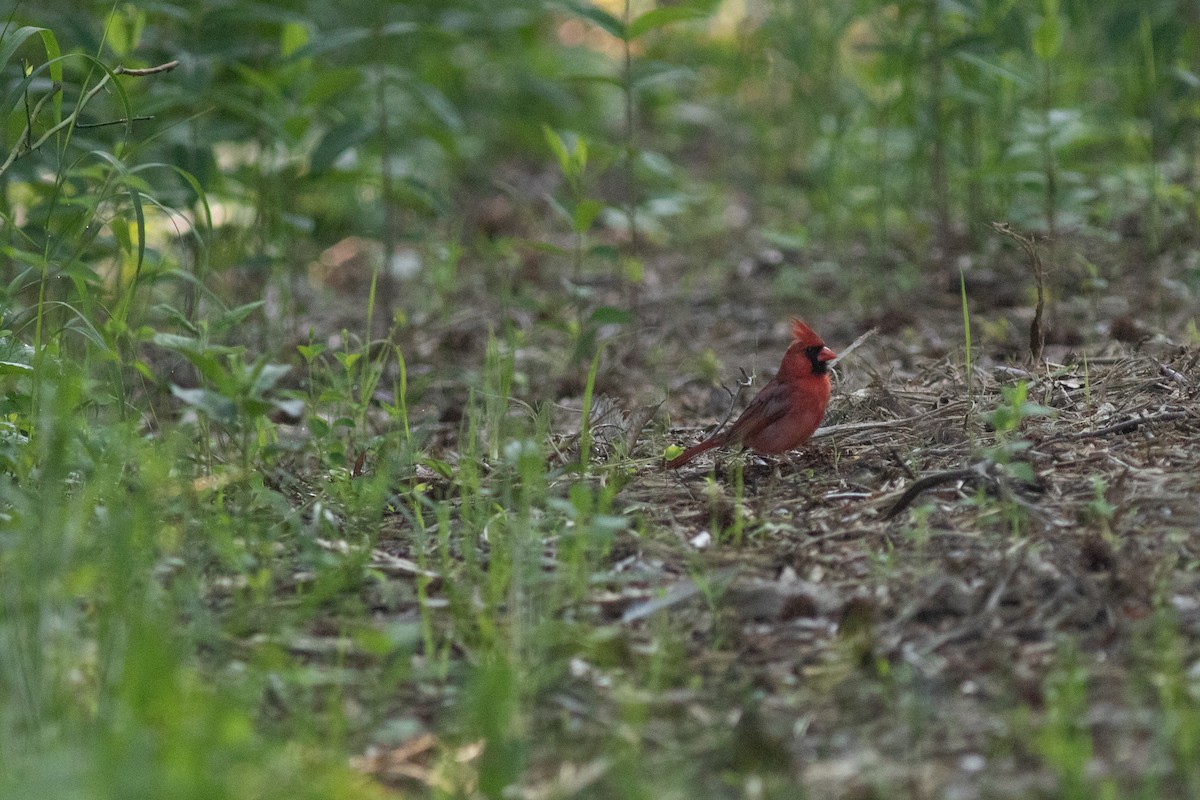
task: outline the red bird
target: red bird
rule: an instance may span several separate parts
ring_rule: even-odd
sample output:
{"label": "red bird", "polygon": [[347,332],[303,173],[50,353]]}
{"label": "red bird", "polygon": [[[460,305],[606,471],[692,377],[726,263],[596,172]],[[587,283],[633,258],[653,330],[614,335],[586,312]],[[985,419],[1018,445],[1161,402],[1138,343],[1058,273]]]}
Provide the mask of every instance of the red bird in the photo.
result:
{"label": "red bird", "polygon": [[806,442],[821,422],[830,396],[829,362],[838,356],[801,320],[792,319],[793,341],[786,352],[776,375],[755,397],[732,426],[691,447],[664,465],[666,469],[679,468],[710,449],[730,445],[742,445],[762,454],[775,455],[788,451]]}

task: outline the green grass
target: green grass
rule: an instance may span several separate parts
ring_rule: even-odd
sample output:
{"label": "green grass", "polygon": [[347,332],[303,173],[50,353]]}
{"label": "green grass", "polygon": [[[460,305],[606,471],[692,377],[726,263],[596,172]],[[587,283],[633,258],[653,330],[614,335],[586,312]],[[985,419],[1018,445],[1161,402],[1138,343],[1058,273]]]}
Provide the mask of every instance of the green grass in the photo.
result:
{"label": "green grass", "polygon": [[[1033,538],[1023,506],[979,494],[965,533],[931,500],[899,539],[887,529],[842,560],[837,606],[783,621],[744,620],[729,568],[748,564],[766,584],[828,571],[825,533],[808,523],[825,490],[853,497],[894,479],[889,452],[836,449],[834,460],[768,476],[737,460],[722,484],[665,483],[603,418],[604,403],[663,389],[689,373],[655,314],[704,315],[716,332],[686,326],[707,378],[725,372],[717,354],[749,319],[799,304],[855,325],[854,306],[934,290],[920,269],[932,224],[979,226],[966,209],[1011,211],[1016,223],[1113,227],[1138,213],[1122,176],[1131,152],[1150,165],[1150,250],[1194,224],[1195,186],[1165,181],[1193,145],[1151,148],[1143,130],[1190,121],[1191,100],[1152,65],[1193,63],[1195,43],[1169,37],[1174,18],[1140,10],[1141,79],[1115,83],[1113,108],[1097,108],[1090,92],[1094,61],[1117,74],[1117,26],[1086,23],[1054,52],[1055,104],[1074,104],[1061,131],[1032,124],[1019,109],[1050,98],[1027,37],[1059,20],[1057,4],[1012,5],[998,20],[937,4],[890,9],[817,7],[802,27],[793,3],[764,3],[765,23],[734,38],[705,28],[711,5],[697,2],[612,14],[580,4],[552,12],[410,3],[411,18],[335,17],[320,3],[238,22],[177,7],[98,7],[68,25],[57,7],[17,9],[57,29],[6,27],[0,37],[6,139],[0,186],[0,798],[662,798],[795,797],[803,780],[852,768],[867,796],[905,796],[916,770],[947,741],[946,718],[986,732],[981,754],[1041,779],[1052,797],[1200,796],[1200,713],[1194,632],[1177,619],[1166,588],[1121,623],[1119,647],[1065,632],[1032,676],[980,668],[994,707],[954,705],[972,694],[939,674],[940,652],[916,653],[887,626],[958,565],[957,533],[1013,554],[1072,543]],[[984,378],[987,330],[960,271],[965,391],[972,406],[994,400],[991,446],[977,451],[1015,481],[1035,479],[1023,424],[1045,415],[1022,384],[995,392]],[[299,275],[348,234],[376,237],[434,263],[398,288],[375,263],[365,302],[319,294],[302,308]],[[1118,485],[1095,480],[1081,525],[1122,544]],[[630,285],[649,279],[710,288],[697,309],[642,307]],[[691,580],[698,598],[623,624],[623,591],[637,603]],[[180,50],[190,59],[178,73],[118,77],[110,64]],[[932,198],[924,149],[934,123],[951,197]],[[570,20],[617,41],[617,60],[572,44]],[[364,767],[429,736],[402,776]],[[817,632],[833,644],[809,661],[771,661]],[[969,163],[952,141],[970,117],[987,140]],[[497,221],[471,218],[491,190],[517,208]],[[59,39],[77,23],[95,33],[91,56]],[[1100,712],[1114,704],[1145,722],[1109,730]],[[1124,747],[1141,758],[1136,777],[1107,772]],[[934,29],[957,46],[954,60],[925,52]],[[1165,559],[1154,568],[1187,577],[1197,565]],[[686,543],[706,524],[715,541],[702,553]],[[893,618],[877,619],[875,601],[891,597]],[[393,62],[396,40],[412,58],[401,71]],[[944,69],[937,95],[922,82]]]}

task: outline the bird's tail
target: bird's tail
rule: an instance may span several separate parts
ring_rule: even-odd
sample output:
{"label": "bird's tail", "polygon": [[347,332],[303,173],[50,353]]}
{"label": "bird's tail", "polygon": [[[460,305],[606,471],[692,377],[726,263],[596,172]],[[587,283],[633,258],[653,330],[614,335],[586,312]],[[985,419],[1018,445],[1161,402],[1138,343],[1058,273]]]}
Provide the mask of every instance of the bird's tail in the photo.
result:
{"label": "bird's tail", "polygon": [[681,454],[675,458],[668,461],[663,465],[663,469],[676,469],[686,464],[699,455],[713,448],[724,444],[725,438],[722,434],[717,434],[687,449]]}

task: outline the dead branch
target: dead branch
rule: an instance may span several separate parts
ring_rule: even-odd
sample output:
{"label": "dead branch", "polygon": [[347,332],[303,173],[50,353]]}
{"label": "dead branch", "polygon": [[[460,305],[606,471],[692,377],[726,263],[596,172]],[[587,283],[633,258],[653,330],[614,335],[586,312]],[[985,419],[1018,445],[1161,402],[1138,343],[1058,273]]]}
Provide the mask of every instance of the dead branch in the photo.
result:
{"label": "dead branch", "polygon": [[[59,122],[51,127],[36,141],[31,140],[33,127],[46,102],[62,90],[62,85],[56,82],[28,113],[25,128],[17,139],[17,143],[0,166],[0,178],[4,175],[17,159],[28,155],[40,148],[56,134],[61,131],[79,127],[100,127],[105,125],[122,123],[130,120],[122,120],[110,122],[80,124],[79,117],[90,102],[107,84],[114,75],[127,75],[131,77],[143,77],[170,71],[180,63],[176,60],[158,66],[142,69],[127,69],[121,66],[116,67],[111,73],[107,72],[96,84],[82,96],[72,111]],[[135,118],[133,119],[145,119],[153,117]]]}
{"label": "dead branch", "polygon": [[1032,360],[1036,364],[1041,361],[1045,340],[1043,321],[1043,315],[1045,300],[1045,273],[1034,236],[1025,236],[1012,229],[1009,223],[1001,222],[993,222],[992,227],[999,233],[1016,241],[1029,257],[1034,275],[1037,295],[1034,317],[1030,324],[1029,343]]}
{"label": "dead branch", "polygon": [[1146,424],[1155,424],[1186,419],[1194,416],[1186,411],[1163,411],[1157,413],[1138,416],[1098,429],[1058,435],[1049,439],[1044,443],[1050,443],[1064,441],[1076,441],[1084,439],[1101,437],[1128,432]]}
{"label": "dead branch", "polygon": [[979,481],[995,484],[995,478],[988,473],[988,461],[981,461],[967,467],[939,472],[928,475],[916,481],[907,489],[884,515],[884,519],[892,519],[911,504],[919,495],[928,490],[941,485],[958,481]]}

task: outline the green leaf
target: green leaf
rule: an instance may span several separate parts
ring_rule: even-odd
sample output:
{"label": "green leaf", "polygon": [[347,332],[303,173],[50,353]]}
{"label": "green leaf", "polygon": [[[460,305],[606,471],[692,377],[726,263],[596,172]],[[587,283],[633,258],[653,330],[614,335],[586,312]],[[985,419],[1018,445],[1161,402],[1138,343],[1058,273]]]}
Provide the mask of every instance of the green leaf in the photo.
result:
{"label": "green leaf", "polygon": [[395,22],[378,29],[362,28],[349,28],[337,31],[324,33],[315,39],[292,53],[288,60],[295,60],[314,56],[345,48],[352,49],[368,41],[367,47],[378,45],[392,44],[381,41],[385,38],[417,31],[420,27],[414,22]]}
{"label": "green leaf", "polygon": [[800,227],[790,231],[779,231],[767,230],[763,231],[763,236],[767,241],[775,246],[785,250],[803,250],[808,247],[809,241],[808,231],[804,228]]}
{"label": "green leaf", "polygon": [[241,400],[240,407],[242,412],[248,418],[254,419],[262,417],[271,410],[273,403],[268,401],[254,398],[250,398]]}
{"label": "green leaf", "polygon": [[602,306],[595,309],[590,316],[591,321],[600,324],[610,324],[625,325],[631,323],[633,318],[631,314],[628,310],[610,306]]}
{"label": "green leaf", "polygon": [[364,141],[372,133],[361,119],[352,119],[338,125],[327,131],[315,148],[310,158],[310,170],[312,175],[319,175],[331,168],[344,152]]}
{"label": "green leaf", "polygon": [[1005,467],[1005,471],[1010,477],[1028,484],[1036,483],[1036,478],[1031,465],[1023,461],[1008,463]]}
{"label": "green leaf", "polygon": [[266,302],[261,300],[251,302],[222,312],[214,321],[214,326],[224,329],[234,327],[241,324],[255,311],[263,306]]}
{"label": "green leaf", "polygon": [[298,345],[297,349],[306,362],[310,364],[313,360],[327,349],[326,345],[318,343],[313,345]]}
{"label": "green leaf", "polygon": [[359,70],[348,68],[335,68],[327,67],[320,70],[315,70],[311,77],[312,81],[303,96],[303,106],[307,108],[318,107],[337,97],[348,94],[361,85],[362,75]]}
{"label": "green leaf", "polygon": [[6,36],[0,41],[0,68],[5,67],[19,47],[30,37],[48,30],[41,27],[25,26]]}
{"label": "green leaf", "polygon": [[609,260],[614,262],[618,260],[620,256],[620,251],[616,246],[609,244],[597,244],[587,249],[587,255],[592,258]]}
{"label": "green leaf", "polygon": [[4,361],[0,361],[0,376],[11,375],[19,375],[32,374],[34,370],[32,366],[18,362]]}
{"label": "green leaf", "polygon": [[426,84],[418,84],[417,93],[429,109],[445,127],[454,133],[461,133],[466,125],[454,104],[439,90]]}
{"label": "green leaf", "polygon": [[545,200],[552,210],[566,221],[573,224],[574,214],[567,209],[558,199],[548,195]]}
{"label": "green leaf", "polygon": [[594,199],[584,199],[577,204],[572,215],[572,224],[575,232],[580,233],[587,231],[592,225],[604,208],[604,203]]}
{"label": "green leaf", "polygon": [[1061,20],[1057,14],[1047,14],[1040,22],[1034,32],[1032,44],[1035,55],[1040,61],[1050,61],[1057,56],[1061,48],[1063,38]]}
{"label": "green leaf", "polygon": [[985,74],[1005,79],[1021,87],[1030,87],[1034,85],[1028,76],[1022,74],[1001,63],[987,59],[973,52],[965,50],[960,50],[954,52],[954,59],[973,65]]}
{"label": "green leaf", "polygon": [[299,399],[277,399],[272,401],[273,406],[288,416],[294,418],[298,418],[303,415],[304,407],[304,401]]}
{"label": "green leaf", "polygon": [[232,422],[236,417],[236,406],[231,400],[215,392],[204,389],[185,389],[176,385],[172,384],[171,389],[172,394],[186,404],[196,409],[212,419],[221,422]]}
{"label": "green leaf", "polygon": [[292,21],[284,24],[281,39],[281,55],[286,58],[294,54],[308,43],[310,38],[307,26],[301,23]]}
{"label": "green leaf", "polygon": [[1022,418],[1032,416],[1054,416],[1056,412],[1054,409],[1032,402],[1026,402],[1021,405],[1020,412]]}
{"label": "green leaf", "polygon": [[696,79],[698,75],[696,71],[687,67],[657,64],[645,70],[643,74],[633,81],[632,86],[635,90],[641,90],[660,85],[669,86],[679,84]]}
{"label": "green leaf", "polygon": [[274,387],[291,369],[290,365],[268,363],[264,365],[261,371],[255,380],[254,387],[255,392],[260,395],[264,394]]}
{"label": "green leaf", "polygon": [[176,334],[166,333],[156,333],[151,340],[154,344],[181,353],[190,353],[201,352],[204,348],[198,339],[191,337]]}
{"label": "green leaf", "polygon": [[582,2],[565,2],[564,7],[577,16],[592,22],[618,39],[626,39],[627,35],[626,29],[623,23],[615,17],[597,6]]}
{"label": "green leaf", "polygon": [[[57,41],[52,31],[39,27],[25,26],[8,35],[0,34],[0,72],[4,69],[17,51],[26,40],[35,34],[40,35],[47,55],[47,63],[36,68],[22,68],[22,80],[12,85],[0,98],[0,118],[7,116],[15,107],[28,88],[35,75],[43,69],[49,69],[51,80],[61,84],[63,79],[62,57]],[[55,123],[62,118],[62,92],[57,92],[53,100]]]}
{"label": "green leaf", "polygon": [[641,15],[631,22],[627,30],[627,38],[632,41],[647,33],[675,22],[701,19],[707,17],[711,11],[706,6],[690,5],[677,5],[657,8]]}
{"label": "green leaf", "polygon": [[571,155],[561,135],[550,127],[550,126],[543,124],[543,133],[546,140],[557,160],[561,171],[566,175],[571,165]]}

